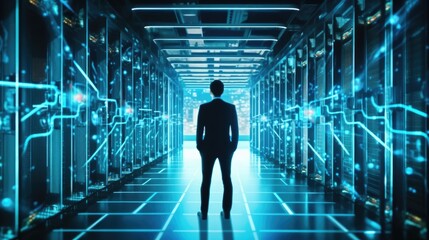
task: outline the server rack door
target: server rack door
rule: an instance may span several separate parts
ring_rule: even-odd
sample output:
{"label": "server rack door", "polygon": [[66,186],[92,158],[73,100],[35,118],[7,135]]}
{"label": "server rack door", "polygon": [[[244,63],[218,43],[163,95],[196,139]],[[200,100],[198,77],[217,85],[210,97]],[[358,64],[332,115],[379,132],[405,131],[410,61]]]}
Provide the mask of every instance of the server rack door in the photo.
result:
{"label": "server rack door", "polygon": [[15,21],[19,19],[20,11],[20,1],[4,1],[0,2],[0,27],[2,28],[0,36],[0,59],[1,57],[0,77],[0,115],[0,198],[3,204],[0,208],[0,226],[3,230],[0,234],[0,238],[13,238],[17,236],[19,231],[19,192],[16,186],[19,186],[19,172],[20,164],[19,147],[20,125],[16,124],[19,119],[19,111],[15,111],[19,106],[20,91],[16,84],[20,81],[19,68],[19,63],[20,57],[16,54],[19,47],[18,41],[16,41],[19,37],[19,24]]}
{"label": "server rack door", "polygon": [[296,128],[296,118],[295,109],[296,111],[295,102],[295,68],[296,70],[295,61],[296,63],[294,54],[287,57],[287,70],[286,68],[287,73],[286,94],[287,97],[286,102],[285,110],[286,120],[285,126],[287,133],[286,142],[287,140],[287,148],[286,152],[287,160],[287,168],[295,170],[296,166],[295,152],[296,142],[295,138]]}
{"label": "server rack door", "polygon": [[309,69],[308,65],[309,59],[308,55],[309,51],[308,49],[308,45],[305,45],[302,50],[302,57],[300,62],[301,66],[301,73],[300,77],[302,90],[300,98],[301,98],[300,120],[301,126],[301,173],[307,176],[308,174],[308,130],[311,124],[307,116],[308,101],[309,93]]}
{"label": "server rack door", "polygon": [[295,134],[295,162],[296,172],[306,174],[306,169],[304,169],[302,160],[303,158],[303,132],[302,127],[303,123],[302,122],[301,115],[303,103],[302,99],[303,93],[303,82],[302,77],[305,70],[302,65],[303,59],[303,52],[302,48],[296,50],[296,75],[295,80],[296,78],[294,89],[294,97],[295,103],[294,107],[298,107],[294,109],[296,117]]}
{"label": "server rack door", "polygon": [[309,109],[313,111],[314,116],[313,117],[315,124],[315,139],[314,146],[315,154],[314,158],[315,164],[315,180],[325,185],[326,169],[326,156],[327,158],[326,149],[326,126],[325,119],[323,115],[321,115],[321,105],[323,105],[325,101],[324,98],[326,98],[326,77],[325,79],[326,64],[324,56],[324,33],[323,31],[318,34],[316,38],[317,47],[315,51],[316,64],[315,75],[316,81],[315,93],[314,104],[309,106]]}
{"label": "server rack door", "polygon": [[333,85],[334,78],[333,71],[333,53],[334,55],[333,46],[333,24],[331,19],[326,22],[325,29],[325,53],[324,55],[326,64],[325,69],[325,93],[329,99],[324,100],[320,105],[321,116],[325,118],[326,146],[325,179],[325,190],[332,190],[334,181],[333,179],[334,173],[333,167],[334,149],[334,138],[336,141],[336,133],[334,128],[332,119],[329,115],[325,114],[326,110],[326,107],[329,107],[336,97],[334,92]]}
{"label": "server rack door", "polygon": [[312,104],[315,100],[316,92],[315,94],[316,77],[315,75],[317,66],[315,61],[315,37],[313,32],[308,38],[307,77],[307,88],[306,101],[303,106],[303,118],[306,121],[307,139],[304,146],[307,152],[307,168],[308,180],[315,180],[316,173],[316,169],[315,162],[317,161],[318,153],[316,149],[315,140],[316,135],[315,114],[314,104]]}
{"label": "server rack door", "polygon": [[334,48],[334,65],[335,71],[333,93],[338,94],[338,98],[334,98],[331,106],[325,106],[326,113],[333,118],[333,129],[338,131],[336,140],[337,144],[334,144],[334,187],[344,195],[352,199],[354,192],[354,125],[353,111],[347,107],[347,99],[353,97],[353,16],[353,8],[348,5],[344,5],[344,10],[338,11],[338,14],[334,15],[334,27],[333,27],[335,39]]}
{"label": "server rack door", "polygon": [[149,153],[150,145],[150,136],[149,138],[150,130],[151,120],[150,91],[150,63],[149,59],[145,58],[143,61],[143,101],[142,118],[143,123],[142,132],[142,138],[143,144],[142,148],[143,154],[143,163],[149,163],[150,159]]}
{"label": "server rack door", "polygon": [[276,152],[277,146],[276,131],[274,125],[276,113],[275,112],[277,102],[275,98],[277,89],[276,84],[275,68],[270,72],[269,76],[268,89],[268,100],[270,104],[270,107],[268,112],[269,120],[268,124],[269,138],[269,148],[268,153],[269,159],[277,161],[275,152]]}
{"label": "server rack door", "polygon": [[89,133],[89,155],[88,162],[90,175],[89,176],[90,185],[89,187],[91,191],[97,190],[106,186],[107,182],[108,150],[106,142],[108,132],[107,115],[108,111],[106,102],[102,100],[107,98],[107,72],[108,65],[107,20],[105,17],[89,15],[89,59],[90,73],[89,78],[96,87],[91,89],[90,110]]}
{"label": "server rack door", "polygon": [[[405,55],[405,106],[411,106],[414,111],[406,111],[405,116],[405,125],[401,127],[406,132],[388,127],[395,137],[401,134],[406,134],[406,142],[404,155],[406,164],[405,168],[407,193],[406,194],[406,230],[409,231],[407,237],[426,237],[423,231],[427,231],[428,209],[428,154],[429,138],[427,134],[428,130],[428,89],[427,68],[428,64],[427,53],[427,44],[426,47],[426,54],[424,50],[428,35],[427,12],[422,9],[427,9],[427,2],[423,1],[414,5],[406,6],[409,10],[407,14]],[[418,226],[417,230],[413,229]]]}
{"label": "server rack door", "polygon": [[122,126],[126,123],[127,119],[122,115],[121,106],[121,63],[120,33],[117,26],[115,26],[110,20],[108,23],[108,63],[109,61],[108,70],[108,98],[114,100],[108,103],[108,147],[109,151],[108,166],[108,181],[112,182],[120,179],[121,175],[121,160],[119,154],[116,154],[120,148],[122,135]]}
{"label": "server rack door", "polygon": [[135,111],[134,90],[133,65],[133,47],[132,36],[122,31],[121,38],[121,49],[122,53],[121,58],[122,67],[121,71],[122,81],[122,102],[121,106],[123,109],[123,114],[127,120],[127,121],[122,130],[122,134],[121,145],[119,149],[115,152],[115,155],[119,155],[122,161],[121,166],[121,174],[123,175],[131,173],[133,169],[134,159],[134,141]]}
{"label": "server rack door", "polygon": [[85,3],[79,3],[75,2],[70,6],[72,10],[63,7],[63,13],[64,23],[63,36],[65,40],[64,62],[63,67],[65,83],[64,89],[70,92],[70,113],[64,112],[67,115],[74,115],[77,117],[71,117],[70,125],[66,125],[70,133],[70,137],[65,144],[69,146],[71,155],[70,162],[72,171],[70,175],[71,184],[69,185],[71,195],[67,196],[69,201],[78,201],[87,196],[88,192],[88,171],[89,167],[87,163],[88,153],[89,147],[87,133],[89,129],[88,123],[89,119],[89,105],[88,100],[92,99],[89,95],[89,88],[90,84],[88,80],[89,71],[88,66],[88,52],[86,48],[88,45],[88,32],[87,7]]}
{"label": "server rack door", "polygon": [[[28,118],[25,122],[21,121],[20,134],[21,138],[25,139],[23,149],[23,155],[19,169],[20,175],[19,185],[20,197],[19,205],[23,210],[20,214],[20,220],[21,224],[27,224],[31,221],[30,217],[32,212],[38,215],[42,212],[47,210],[44,205],[54,196],[49,196],[46,179],[48,175],[47,160],[49,153],[47,146],[51,135],[50,132],[54,131],[54,121],[55,111],[44,111],[44,114],[35,118]],[[37,35],[31,38],[36,33],[30,27],[21,29],[20,34],[20,38],[26,39],[19,45],[21,58],[20,67],[20,83],[29,83],[42,84],[46,78],[44,70],[48,63],[47,53],[48,49],[49,33],[49,29],[45,24],[40,12],[34,6],[28,5],[24,5],[21,12],[21,22],[30,26],[31,22],[36,23],[41,26],[41,30]],[[21,89],[19,92],[21,105],[28,109],[37,104],[43,103],[45,99],[45,90]],[[14,89],[10,89],[5,98],[13,98],[16,93]],[[40,186],[39,189],[32,188],[33,185]],[[47,124],[40,124],[39,121],[43,121]],[[26,110],[21,110],[24,114]],[[42,211],[38,211],[41,207]],[[57,135],[52,137],[59,137]]]}
{"label": "server rack door", "polygon": [[354,121],[353,113],[351,109],[348,109],[347,104],[345,100],[353,94],[353,85],[352,87],[353,79],[353,42],[351,39],[343,44],[342,49],[341,55],[342,55],[341,73],[343,97],[344,97],[341,107],[342,112],[340,117],[342,117],[341,122],[341,129],[342,133],[341,137],[343,142],[346,149],[350,149],[350,154],[343,152],[341,157],[342,161],[341,165],[342,179],[341,189],[343,193],[351,197],[353,196],[354,182],[354,153],[354,135],[353,137],[354,132],[353,127],[354,126],[349,123]]}
{"label": "server rack door", "polygon": [[286,140],[287,136],[287,129],[285,125],[286,124],[285,113],[285,109],[287,101],[286,90],[287,73],[286,66],[286,61],[283,60],[280,64],[279,69],[280,73],[279,100],[278,98],[279,104],[279,110],[278,108],[279,114],[278,112],[279,123],[278,121],[279,127],[280,145],[279,156],[282,163],[282,166],[286,167],[286,158],[287,144]]}
{"label": "server rack door", "polygon": [[137,39],[133,39],[133,75],[134,89],[133,87],[134,95],[134,109],[133,109],[136,123],[135,121],[134,132],[135,142],[134,153],[135,157],[134,162],[134,169],[138,169],[142,166],[143,154],[143,125],[144,125],[142,117],[143,115],[142,111],[143,107],[143,78],[142,74],[143,70],[142,63],[142,51],[140,46],[142,43]]}
{"label": "server rack door", "polygon": [[369,100],[367,97],[364,111],[369,118],[365,121],[368,130],[377,136],[380,141],[366,134],[364,143],[366,151],[366,164],[365,168],[367,177],[366,184],[366,206],[372,208],[379,209],[380,205],[380,201],[384,201],[385,184],[380,185],[380,182],[384,183],[384,170],[382,166],[385,160],[384,147],[380,142],[385,143],[384,137],[385,135],[384,129],[385,113],[377,109],[370,105],[371,99],[375,99],[377,103],[384,105],[385,94],[384,93],[385,89],[384,80],[385,71],[384,64],[384,54],[380,54],[380,49],[384,44],[383,35],[379,33],[384,31],[380,26],[375,25],[367,27],[367,69],[366,88],[372,90],[373,94]]}

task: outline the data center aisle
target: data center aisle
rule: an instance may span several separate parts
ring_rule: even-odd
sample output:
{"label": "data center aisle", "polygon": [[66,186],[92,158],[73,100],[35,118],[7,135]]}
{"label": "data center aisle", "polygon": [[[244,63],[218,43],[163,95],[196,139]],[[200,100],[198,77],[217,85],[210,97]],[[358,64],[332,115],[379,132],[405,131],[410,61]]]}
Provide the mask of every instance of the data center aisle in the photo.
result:
{"label": "data center aisle", "polygon": [[230,221],[221,219],[220,215],[223,190],[219,165],[216,163],[212,182],[208,221],[200,221],[196,214],[199,209],[199,191],[201,180],[201,167],[200,158],[193,142],[186,142],[182,153],[172,156],[108,197],[89,207],[86,212],[79,214],[59,228],[52,231],[45,239],[218,239],[378,239],[380,235],[378,226],[366,218],[354,216],[353,204],[344,202],[335,202],[331,194],[324,193],[323,188],[306,184],[306,180],[285,176],[279,168],[250,152],[248,142],[241,143],[233,159],[232,178],[234,189],[234,200]]}

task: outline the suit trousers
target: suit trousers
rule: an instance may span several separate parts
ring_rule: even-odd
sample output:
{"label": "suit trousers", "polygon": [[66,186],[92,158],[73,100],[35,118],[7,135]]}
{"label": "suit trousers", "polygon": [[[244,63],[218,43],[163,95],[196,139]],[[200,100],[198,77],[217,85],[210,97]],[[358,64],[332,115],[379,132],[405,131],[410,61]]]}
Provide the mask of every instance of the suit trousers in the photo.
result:
{"label": "suit trousers", "polygon": [[231,162],[233,153],[228,153],[227,151],[222,153],[212,153],[200,151],[202,162],[202,178],[201,191],[201,210],[202,214],[207,214],[208,210],[209,202],[210,188],[213,169],[216,159],[220,159],[219,160],[224,188],[224,190],[222,206],[224,213],[229,214],[231,210],[232,206],[233,190],[231,179]]}

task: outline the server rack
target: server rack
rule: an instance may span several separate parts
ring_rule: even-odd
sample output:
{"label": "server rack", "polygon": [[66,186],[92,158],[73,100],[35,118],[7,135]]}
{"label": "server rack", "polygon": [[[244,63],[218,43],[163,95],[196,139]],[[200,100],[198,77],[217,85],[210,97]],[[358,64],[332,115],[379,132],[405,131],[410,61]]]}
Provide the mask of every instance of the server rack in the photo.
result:
{"label": "server rack", "polygon": [[168,68],[159,62],[155,53],[150,52],[150,43],[117,18],[104,1],[74,1],[66,3],[62,1],[17,1],[0,2],[0,43],[1,66],[0,71],[0,157],[0,238],[22,237],[29,230],[39,226],[47,226],[91,201],[139,172],[146,165],[165,156],[170,152],[180,148],[182,144],[182,87]]}
{"label": "server rack", "polygon": [[286,140],[287,143],[286,148],[286,169],[295,170],[296,166],[295,156],[296,152],[295,148],[296,146],[295,141],[296,143],[295,133],[296,119],[297,115],[294,113],[296,108],[295,109],[296,104],[295,99],[295,87],[296,81],[295,83],[296,69],[296,60],[295,55],[291,54],[286,57],[287,61],[286,71],[287,71],[286,95],[284,111],[285,111],[285,116]]}
{"label": "server rack", "polygon": [[[286,65],[285,83],[285,97],[280,104],[285,126],[285,141],[274,138],[272,144],[280,154],[276,158],[284,158],[287,169],[294,169],[324,185],[326,190],[332,190],[356,203],[356,211],[364,210],[379,223],[383,232],[391,230],[403,238],[427,238],[427,205],[428,201],[427,174],[428,170],[427,155],[429,142],[427,133],[428,119],[427,46],[427,3],[423,1],[343,1],[325,2],[321,8],[317,19],[312,20],[301,36],[291,40],[277,59],[283,59],[267,67],[263,75],[254,81],[252,89],[257,95],[272,87],[264,83],[264,79],[277,71],[282,64]],[[263,115],[269,110],[266,105],[261,107]],[[262,123],[261,118],[256,118],[255,110],[252,117]],[[281,153],[283,147],[286,154]]]}

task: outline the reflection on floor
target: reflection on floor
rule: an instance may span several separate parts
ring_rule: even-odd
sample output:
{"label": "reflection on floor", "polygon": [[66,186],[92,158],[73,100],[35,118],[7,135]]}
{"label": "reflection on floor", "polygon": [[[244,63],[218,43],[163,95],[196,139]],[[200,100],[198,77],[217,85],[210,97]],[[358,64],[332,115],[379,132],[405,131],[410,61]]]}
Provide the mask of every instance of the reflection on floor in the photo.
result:
{"label": "reflection on floor", "polygon": [[208,221],[200,221],[196,214],[199,209],[199,191],[201,180],[201,168],[200,157],[193,142],[186,142],[183,153],[172,156],[107,198],[98,202],[66,223],[61,228],[53,230],[44,239],[213,239],[380,239],[380,231],[377,224],[365,218],[360,218],[354,215],[353,203],[334,202],[332,194],[324,193],[323,188],[307,185],[305,180],[287,176],[278,168],[250,152],[248,143],[242,143],[233,158],[232,179],[234,190],[234,201],[230,221],[221,219],[220,215],[223,190],[219,165],[216,163],[212,182]]}

